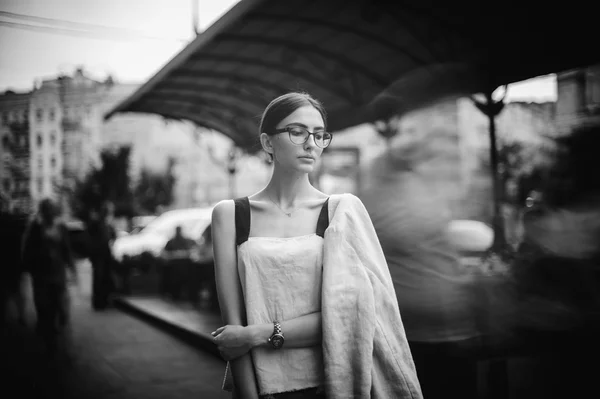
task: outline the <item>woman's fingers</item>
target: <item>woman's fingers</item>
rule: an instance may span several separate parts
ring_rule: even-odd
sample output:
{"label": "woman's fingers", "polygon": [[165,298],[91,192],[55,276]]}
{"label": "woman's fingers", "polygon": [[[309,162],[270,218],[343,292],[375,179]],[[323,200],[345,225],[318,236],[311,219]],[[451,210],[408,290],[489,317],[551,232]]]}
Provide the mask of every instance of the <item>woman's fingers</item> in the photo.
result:
{"label": "woman's fingers", "polygon": [[216,330],[211,333],[212,336],[215,337],[221,333],[227,326],[224,326],[220,327]]}

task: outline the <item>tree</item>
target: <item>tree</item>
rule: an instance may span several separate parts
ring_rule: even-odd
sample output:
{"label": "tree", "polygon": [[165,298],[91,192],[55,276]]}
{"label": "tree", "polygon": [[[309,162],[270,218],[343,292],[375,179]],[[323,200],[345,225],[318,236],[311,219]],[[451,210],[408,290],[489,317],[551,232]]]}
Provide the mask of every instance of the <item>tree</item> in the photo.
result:
{"label": "tree", "polygon": [[111,201],[115,206],[115,216],[125,216],[129,217],[133,216],[134,211],[133,206],[133,196],[130,183],[129,168],[131,148],[127,145],[113,149],[105,149],[100,153],[101,165],[99,168],[92,168],[85,178],[81,181],[76,182],[71,198],[72,206],[75,216],[86,221],[91,209],[96,209],[105,201]]}
{"label": "tree", "polygon": [[157,172],[145,168],[141,170],[140,178],[136,186],[134,191],[137,210],[142,213],[147,213],[152,214],[156,213],[158,208],[170,205],[174,199],[174,188],[176,181],[174,174],[174,167],[176,163],[175,158],[169,157],[166,170]]}
{"label": "tree", "polygon": [[598,172],[600,168],[600,158],[597,153],[600,146],[600,126],[591,125],[578,128],[569,135],[556,140],[560,150],[560,155],[552,165],[547,179],[542,186],[542,191],[546,204],[555,207],[563,207],[591,200],[600,196],[600,178]]}
{"label": "tree", "polygon": [[[503,203],[511,203],[517,206],[523,206],[527,197],[531,191],[536,189],[546,177],[551,162],[554,156],[554,146],[549,143],[542,142],[535,144],[518,141],[511,141],[509,142],[500,142],[497,156],[498,160],[498,179],[503,188],[503,195],[501,199]],[[489,156],[483,152],[480,157],[481,170],[489,170],[490,166]],[[516,193],[511,194],[507,187],[510,182],[517,184]]]}

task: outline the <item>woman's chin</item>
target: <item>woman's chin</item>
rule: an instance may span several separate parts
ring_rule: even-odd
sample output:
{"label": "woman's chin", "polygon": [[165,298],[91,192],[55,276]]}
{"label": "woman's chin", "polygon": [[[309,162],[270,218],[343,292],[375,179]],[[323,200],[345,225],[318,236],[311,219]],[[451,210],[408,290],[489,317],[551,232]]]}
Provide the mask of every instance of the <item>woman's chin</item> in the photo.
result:
{"label": "woman's chin", "polygon": [[315,170],[314,165],[310,164],[312,165],[300,165],[295,169],[299,172],[304,173],[311,173]]}

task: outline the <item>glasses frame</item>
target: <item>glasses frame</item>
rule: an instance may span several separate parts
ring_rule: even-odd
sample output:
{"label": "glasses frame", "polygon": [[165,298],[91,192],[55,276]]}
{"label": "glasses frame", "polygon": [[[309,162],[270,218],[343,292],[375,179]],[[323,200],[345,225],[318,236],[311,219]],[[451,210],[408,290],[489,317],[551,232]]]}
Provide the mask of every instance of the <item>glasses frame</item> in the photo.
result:
{"label": "glasses frame", "polygon": [[[295,145],[304,145],[309,139],[312,134],[313,140],[316,146],[320,148],[325,149],[330,146],[333,139],[333,134],[324,130],[323,131],[311,132],[308,129],[301,126],[287,126],[273,131],[277,134],[288,132],[288,137],[291,143]],[[306,139],[301,143],[297,143],[292,140],[291,135],[291,129],[295,129],[293,128],[305,130],[307,133]],[[325,133],[330,134],[331,138],[329,142],[326,146],[322,146],[317,143],[318,142],[315,135],[319,133],[323,134]]]}

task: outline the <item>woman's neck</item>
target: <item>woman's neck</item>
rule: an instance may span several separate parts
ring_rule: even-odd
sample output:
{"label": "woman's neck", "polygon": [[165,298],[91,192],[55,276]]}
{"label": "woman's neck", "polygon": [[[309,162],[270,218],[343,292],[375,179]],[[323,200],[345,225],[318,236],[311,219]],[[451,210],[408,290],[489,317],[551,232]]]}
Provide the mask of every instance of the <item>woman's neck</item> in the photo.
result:
{"label": "woman's neck", "polygon": [[307,173],[298,173],[291,175],[287,172],[283,173],[279,172],[275,169],[268,184],[263,191],[268,195],[271,200],[284,207],[293,207],[300,201],[308,196],[314,189],[310,183]]}

